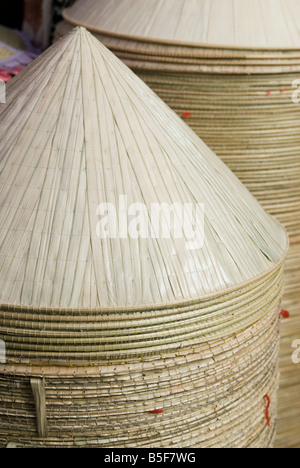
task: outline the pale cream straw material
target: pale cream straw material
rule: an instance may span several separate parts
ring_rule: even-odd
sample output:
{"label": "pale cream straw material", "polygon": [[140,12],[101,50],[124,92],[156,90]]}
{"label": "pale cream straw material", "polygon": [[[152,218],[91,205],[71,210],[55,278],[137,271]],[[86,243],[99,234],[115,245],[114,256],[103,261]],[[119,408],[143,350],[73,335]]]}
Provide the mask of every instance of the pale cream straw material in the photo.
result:
{"label": "pale cream straw material", "polygon": [[26,46],[24,42],[20,36],[15,32],[12,30],[0,25],[0,42],[4,43],[13,48],[17,50],[26,50]]}
{"label": "pale cream straw material", "polygon": [[[79,0],[74,6],[64,12],[64,20],[57,28],[58,38],[70,30],[74,24],[85,25],[102,42],[141,77],[214,151],[246,185],[265,208],[285,225],[291,240],[291,248],[287,264],[284,308],[289,310],[291,318],[282,324],[281,362],[282,384],[280,399],[281,415],[286,423],[293,412],[297,415],[300,407],[299,395],[295,398],[295,389],[300,386],[299,371],[291,361],[292,343],[299,338],[300,320],[299,266],[300,258],[300,134],[299,130],[300,106],[297,102],[300,96],[298,81],[300,76],[299,60],[300,54],[300,31],[297,22],[299,2],[291,0],[265,1],[261,0],[202,0],[138,1],[124,0],[112,2],[105,0]],[[284,423],[279,426],[283,433],[278,435],[279,446],[300,446],[300,432],[295,424],[284,428]]]}

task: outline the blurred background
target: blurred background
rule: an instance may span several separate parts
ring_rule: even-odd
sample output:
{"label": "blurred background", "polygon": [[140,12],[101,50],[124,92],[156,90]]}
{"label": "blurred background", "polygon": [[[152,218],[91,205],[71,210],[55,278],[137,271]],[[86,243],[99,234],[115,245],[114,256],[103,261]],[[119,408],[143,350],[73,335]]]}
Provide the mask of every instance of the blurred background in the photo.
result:
{"label": "blurred background", "polygon": [[8,2],[1,2],[0,9],[0,79],[6,82],[16,75],[52,43],[56,25],[61,19],[61,13],[64,8],[73,4],[75,0],[11,0]]}

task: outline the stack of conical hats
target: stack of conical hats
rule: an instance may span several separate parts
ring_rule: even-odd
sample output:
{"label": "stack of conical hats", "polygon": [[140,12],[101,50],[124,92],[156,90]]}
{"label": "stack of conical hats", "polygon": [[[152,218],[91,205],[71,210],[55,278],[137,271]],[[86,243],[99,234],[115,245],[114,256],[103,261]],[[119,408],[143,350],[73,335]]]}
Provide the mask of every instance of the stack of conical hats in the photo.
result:
{"label": "stack of conical hats", "polygon": [[[45,53],[9,84],[7,104],[0,108],[0,261],[0,338],[6,345],[6,363],[0,366],[0,446],[38,447],[269,447],[273,444],[276,425],[276,398],[278,383],[278,350],[284,262],[288,245],[286,233],[282,226],[264,210],[250,193],[214,153],[147,86],[85,29],[77,28]],[[185,230],[179,235],[133,235],[132,231],[114,236],[101,235],[102,214],[114,206],[118,211],[125,196],[129,208],[137,205],[148,220],[154,206],[202,206],[204,210],[204,238],[198,223],[199,235],[195,243]]]}
{"label": "stack of conical hats", "polygon": [[300,446],[300,368],[292,362],[293,344],[300,336],[300,121],[300,30],[299,25],[300,3],[296,0],[78,0],[74,6],[64,12],[64,22],[58,26],[57,35],[61,36],[74,25],[83,24],[133,70],[173,109],[177,112],[235,173],[247,186],[265,208],[282,222],[289,232],[291,243],[286,275],[285,309],[289,310],[291,318],[284,323],[282,329],[281,361],[282,387],[280,398],[278,446]]}

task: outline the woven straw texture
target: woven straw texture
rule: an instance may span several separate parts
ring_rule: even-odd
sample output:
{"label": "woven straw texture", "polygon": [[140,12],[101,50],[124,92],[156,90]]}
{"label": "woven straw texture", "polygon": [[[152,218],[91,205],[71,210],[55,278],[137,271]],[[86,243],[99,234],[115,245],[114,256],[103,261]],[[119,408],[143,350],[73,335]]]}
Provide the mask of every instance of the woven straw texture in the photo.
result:
{"label": "woven straw texture", "polygon": [[11,30],[0,25],[0,72],[2,70],[4,79],[9,79],[34,60],[41,52],[32,44],[31,39],[24,34],[18,31]]}
{"label": "woven straw texture", "polygon": [[284,224],[290,236],[291,244],[286,275],[286,291],[284,307],[289,310],[291,318],[282,324],[281,363],[280,421],[277,446],[300,447],[300,378],[299,367],[292,363],[293,342],[300,338],[300,265],[300,160],[299,156],[300,140],[299,124],[300,118],[300,105],[295,104],[296,82],[300,76],[300,34],[297,19],[300,6],[298,1],[261,1],[257,0],[221,1],[214,0],[138,1],[122,0],[118,2],[78,0],[75,5],[64,13],[65,20],[57,28],[58,38],[71,29],[73,24],[84,24],[101,41],[143,79],[172,109],[176,111],[248,187],[264,207]]}
{"label": "woven straw texture", "polygon": [[16,54],[20,50],[25,50],[26,47],[20,36],[19,36],[13,31],[0,25],[0,60],[4,60],[10,58]]}
{"label": "woven straw texture", "polygon": [[[283,227],[266,212],[232,173],[177,115],[172,111],[137,77],[96,39],[82,28],[78,28],[45,53],[9,84],[7,104],[0,109],[1,264],[0,339],[6,342],[7,363],[0,366],[0,446],[25,447],[272,447],[275,435],[280,314],[283,288],[283,273],[288,241]],[[156,202],[197,202],[205,205],[205,242],[203,248],[190,252],[186,247],[186,239],[120,239],[116,241],[96,238],[97,203],[105,202],[116,203],[118,196],[125,193],[131,201]]]}
{"label": "woven straw texture", "polygon": [[7,44],[8,46],[18,50],[26,50],[26,46],[24,42],[20,36],[12,30],[0,25],[0,42]]}

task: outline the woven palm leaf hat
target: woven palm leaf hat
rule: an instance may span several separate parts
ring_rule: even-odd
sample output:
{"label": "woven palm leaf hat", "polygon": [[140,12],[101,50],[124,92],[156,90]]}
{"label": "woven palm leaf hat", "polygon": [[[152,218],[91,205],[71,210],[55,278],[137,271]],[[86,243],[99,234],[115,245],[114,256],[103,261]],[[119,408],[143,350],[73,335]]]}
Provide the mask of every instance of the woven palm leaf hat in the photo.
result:
{"label": "woven palm leaf hat", "polygon": [[[272,447],[275,435],[280,314],[283,288],[283,269],[288,246],[287,234],[280,223],[270,216],[226,166],[162,100],[84,28],[76,28],[8,84],[6,104],[0,107],[0,178],[1,186],[0,235],[1,340],[6,349],[5,363],[0,365],[0,445],[6,447]],[[204,236],[193,240],[188,231],[167,236],[120,234],[115,237],[100,235],[101,206],[119,208],[125,195],[129,211],[135,203],[148,219],[154,205],[201,206],[204,217]],[[187,219],[195,223],[190,210]]]}
{"label": "woven palm leaf hat", "polygon": [[291,244],[286,272],[286,290],[284,308],[290,312],[291,319],[282,322],[281,369],[282,376],[279,409],[279,425],[277,447],[300,447],[300,370],[292,361],[293,344],[300,336],[300,142],[299,124],[300,120],[299,88],[300,72],[300,30],[299,26],[300,4],[297,0],[113,0],[77,0],[74,6],[64,11],[64,21],[57,27],[57,37],[61,36],[78,24],[84,25],[135,72],[174,110],[181,116],[204,141],[227,164],[267,210],[281,221],[289,232]]}

